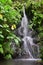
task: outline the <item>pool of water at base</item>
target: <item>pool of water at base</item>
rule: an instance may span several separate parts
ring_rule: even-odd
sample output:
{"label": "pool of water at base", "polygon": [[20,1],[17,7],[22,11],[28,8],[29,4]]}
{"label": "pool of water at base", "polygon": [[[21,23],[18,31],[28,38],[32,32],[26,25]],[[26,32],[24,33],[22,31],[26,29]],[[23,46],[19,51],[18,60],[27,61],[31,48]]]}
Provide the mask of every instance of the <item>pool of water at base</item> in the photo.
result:
{"label": "pool of water at base", "polygon": [[43,65],[43,64],[40,60],[36,59],[38,60],[34,59],[35,60],[29,59],[14,59],[10,60],[6,60],[0,61],[0,65]]}

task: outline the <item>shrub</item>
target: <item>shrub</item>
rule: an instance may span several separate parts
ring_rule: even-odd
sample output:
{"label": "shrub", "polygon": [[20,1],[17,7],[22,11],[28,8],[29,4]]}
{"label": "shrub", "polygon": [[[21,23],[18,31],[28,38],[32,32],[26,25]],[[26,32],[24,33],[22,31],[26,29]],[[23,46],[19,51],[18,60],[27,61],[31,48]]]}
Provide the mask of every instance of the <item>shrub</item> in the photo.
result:
{"label": "shrub", "polygon": [[27,9],[26,7],[27,11],[27,14],[30,19],[30,28],[34,29],[37,33],[37,34],[40,39],[39,46],[40,44],[40,57],[43,58],[43,0],[39,1],[33,1],[29,0],[31,1],[28,0],[27,5]]}
{"label": "shrub", "polygon": [[[19,49],[20,45],[20,40],[21,42],[20,38],[15,35],[13,31],[17,28],[17,26],[19,23],[21,19],[21,15],[19,11],[14,8],[13,7],[13,2],[10,0],[0,0],[0,54],[2,54],[5,59],[10,59],[15,51],[14,51],[12,47],[11,49],[11,46],[14,41],[14,44],[12,45],[16,45]],[[12,41],[13,39],[13,42]]]}

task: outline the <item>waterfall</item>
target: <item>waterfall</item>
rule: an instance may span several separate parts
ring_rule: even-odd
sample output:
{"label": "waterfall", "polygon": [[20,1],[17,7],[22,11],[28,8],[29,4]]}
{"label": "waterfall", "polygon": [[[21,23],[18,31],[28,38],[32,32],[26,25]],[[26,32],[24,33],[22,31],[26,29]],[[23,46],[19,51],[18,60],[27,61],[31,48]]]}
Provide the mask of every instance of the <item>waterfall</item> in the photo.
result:
{"label": "waterfall", "polygon": [[[26,52],[27,53],[29,54],[29,58],[38,58],[39,50],[39,46],[34,43],[33,42],[33,38],[30,36],[26,34],[30,34],[28,32],[28,20],[25,13],[25,8],[23,6],[23,15],[24,15],[21,22],[21,25],[19,29],[19,34],[23,36],[22,41],[23,41],[23,45],[24,49]],[[30,30],[30,32],[31,32],[31,31]]]}

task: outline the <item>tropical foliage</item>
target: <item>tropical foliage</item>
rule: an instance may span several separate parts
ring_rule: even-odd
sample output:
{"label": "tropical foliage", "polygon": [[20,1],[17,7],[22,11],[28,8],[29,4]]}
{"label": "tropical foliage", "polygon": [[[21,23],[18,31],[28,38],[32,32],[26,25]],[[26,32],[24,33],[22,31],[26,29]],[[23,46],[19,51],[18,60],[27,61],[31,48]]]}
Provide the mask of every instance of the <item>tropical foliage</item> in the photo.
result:
{"label": "tropical foliage", "polygon": [[19,10],[16,10],[13,6],[13,2],[10,0],[0,0],[0,54],[2,54],[4,58],[8,59],[12,57],[13,53],[13,47],[11,48],[12,43],[12,39],[14,43],[13,46],[15,44],[19,49],[20,45],[20,40],[21,42],[20,38],[15,35],[13,31],[16,29],[18,24],[19,24],[21,17],[21,15],[19,11],[20,9],[18,7]]}
{"label": "tropical foliage", "polygon": [[39,1],[33,1],[29,0],[31,1],[28,0],[27,3],[26,7],[27,5],[26,10],[27,8],[27,14],[30,19],[30,28],[34,29],[37,33],[38,36],[40,40],[39,39],[40,51],[40,57],[43,58],[43,0]]}

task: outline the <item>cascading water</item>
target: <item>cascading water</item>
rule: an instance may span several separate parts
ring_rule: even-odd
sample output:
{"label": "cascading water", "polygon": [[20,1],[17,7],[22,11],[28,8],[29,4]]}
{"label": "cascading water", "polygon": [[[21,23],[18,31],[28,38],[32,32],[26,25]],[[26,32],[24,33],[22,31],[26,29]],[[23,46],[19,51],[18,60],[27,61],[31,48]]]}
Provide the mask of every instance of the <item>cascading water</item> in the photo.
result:
{"label": "cascading water", "polygon": [[[29,58],[38,58],[39,50],[39,46],[34,43],[33,42],[33,38],[30,36],[26,34],[30,34],[28,32],[28,21],[26,16],[24,7],[23,6],[23,11],[24,17],[22,19],[21,23],[21,27],[19,29],[19,34],[23,36],[22,40],[24,43],[23,44],[25,52],[29,54]],[[30,32],[31,32],[31,31],[30,30]]]}

